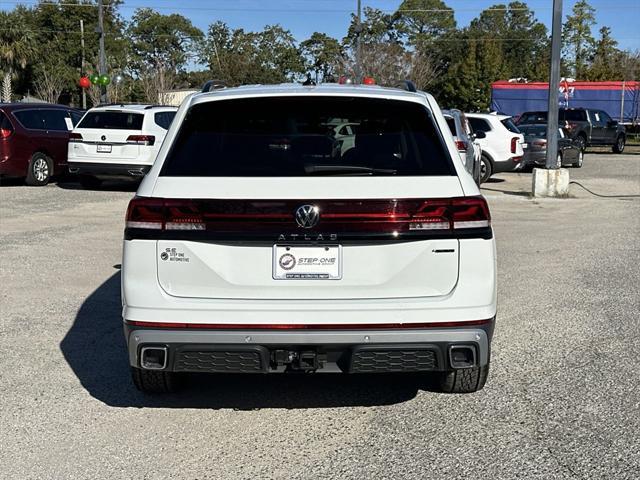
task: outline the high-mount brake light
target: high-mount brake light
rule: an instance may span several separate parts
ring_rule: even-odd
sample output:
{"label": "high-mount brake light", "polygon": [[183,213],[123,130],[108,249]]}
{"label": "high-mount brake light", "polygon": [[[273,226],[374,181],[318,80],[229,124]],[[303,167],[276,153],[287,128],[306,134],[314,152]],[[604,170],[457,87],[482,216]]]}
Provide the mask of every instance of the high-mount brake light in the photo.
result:
{"label": "high-mount brake light", "polygon": [[127,229],[172,231],[176,233],[190,231],[205,231],[210,233],[240,236],[294,234],[314,235],[369,236],[380,238],[400,238],[404,235],[432,234],[445,235],[449,232],[473,229],[485,229],[490,226],[490,216],[487,204],[482,196],[445,199],[414,199],[326,200],[314,202],[321,211],[320,221],[316,227],[302,231],[296,222],[294,212],[305,200],[262,201],[258,200],[223,200],[167,199],[137,197],[131,200],[127,212],[126,225]]}
{"label": "high-mount brake light", "polygon": [[151,135],[131,135],[126,139],[127,143],[131,144],[147,146],[153,146],[155,142],[155,136]]}
{"label": "high-mount brake light", "polygon": [[519,141],[519,138],[517,137],[512,137],[510,147],[511,153],[515,154],[517,150],[517,145]]}
{"label": "high-mount brake light", "polygon": [[83,138],[81,134],[80,133],[72,132],[69,135],[69,142],[71,143],[82,142],[83,140]]}

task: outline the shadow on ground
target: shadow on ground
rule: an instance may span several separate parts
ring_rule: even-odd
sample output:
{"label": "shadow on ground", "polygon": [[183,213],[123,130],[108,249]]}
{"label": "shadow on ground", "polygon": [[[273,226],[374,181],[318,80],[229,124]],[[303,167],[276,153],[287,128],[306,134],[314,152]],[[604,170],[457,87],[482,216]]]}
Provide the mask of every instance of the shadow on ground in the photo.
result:
{"label": "shadow on ground", "polygon": [[84,388],[95,398],[110,406],[121,407],[190,408],[251,410],[265,408],[283,408],[287,409],[387,405],[403,402],[414,398],[419,388],[430,388],[424,377],[409,375],[361,375],[325,374],[221,375],[194,374],[187,376],[184,387],[180,393],[165,395],[144,395],[137,391],[131,381],[121,320],[120,289],[120,272],[111,277],[86,299],[77,313],[74,323],[60,344],[63,355]]}
{"label": "shadow on ground", "polygon": [[91,188],[83,187],[79,182],[76,177],[71,176],[61,179],[57,182],[57,186],[66,190],[79,190],[102,191],[114,191],[135,192],[137,189],[140,183],[139,181],[125,180],[105,180],[99,187]]}

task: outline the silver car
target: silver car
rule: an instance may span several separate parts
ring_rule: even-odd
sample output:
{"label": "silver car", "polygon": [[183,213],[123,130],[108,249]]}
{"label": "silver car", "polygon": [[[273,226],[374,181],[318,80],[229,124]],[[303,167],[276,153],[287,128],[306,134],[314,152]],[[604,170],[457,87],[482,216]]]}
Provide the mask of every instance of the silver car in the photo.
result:
{"label": "silver car", "polygon": [[447,122],[465,169],[470,173],[478,185],[480,184],[481,174],[480,168],[482,151],[480,146],[476,139],[485,137],[485,133],[481,131],[474,132],[464,113],[457,109],[450,109],[448,110],[443,110],[443,114]]}

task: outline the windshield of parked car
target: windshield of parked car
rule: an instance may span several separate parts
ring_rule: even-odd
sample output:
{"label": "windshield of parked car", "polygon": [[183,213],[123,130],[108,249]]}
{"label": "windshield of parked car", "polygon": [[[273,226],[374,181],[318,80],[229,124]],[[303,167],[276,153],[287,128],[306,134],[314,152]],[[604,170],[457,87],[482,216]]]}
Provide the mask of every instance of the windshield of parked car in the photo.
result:
{"label": "windshield of parked car", "polygon": [[144,115],[136,113],[107,111],[102,110],[100,111],[88,112],[81,121],[77,128],[90,129],[109,129],[132,130],[142,130]]}
{"label": "windshield of parked car", "polygon": [[[454,175],[455,171],[447,151],[428,111],[424,106],[413,102],[353,97],[274,97],[213,101],[195,105],[189,110],[162,168],[161,175],[170,176],[259,176],[364,175]],[[335,127],[339,124],[358,124],[355,134],[344,137],[337,134]]]}
{"label": "windshield of parked car", "polygon": [[547,123],[547,112],[525,112],[519,117],[518,121],[518,125],[529,124]]}
{"label": "windshield of parked car", "polygon": [[583,110],[574,110],[568,109],[570,110],[560,110],[559,117],[560,120],[573,121],[585,121],[587,120],[586,116],[586,112]]}
{"label": "windshield of parked car", "polygon": [[547,129],[546,125],[520,125],[518,130],[526,136],[530,137],[545,138],[546,136],[546,129]]}

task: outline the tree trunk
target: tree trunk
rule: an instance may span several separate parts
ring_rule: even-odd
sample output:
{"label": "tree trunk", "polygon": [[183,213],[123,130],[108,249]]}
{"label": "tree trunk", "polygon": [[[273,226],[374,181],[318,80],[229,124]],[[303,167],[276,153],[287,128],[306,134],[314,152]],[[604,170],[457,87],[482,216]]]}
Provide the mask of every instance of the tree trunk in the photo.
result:
{"label": "tree trunk", "polygon": [[11,102],[12,91],[11,84],[12,76],[13,72],[10,67],[3,77],[2,90],[2,100],[7,103]]}

